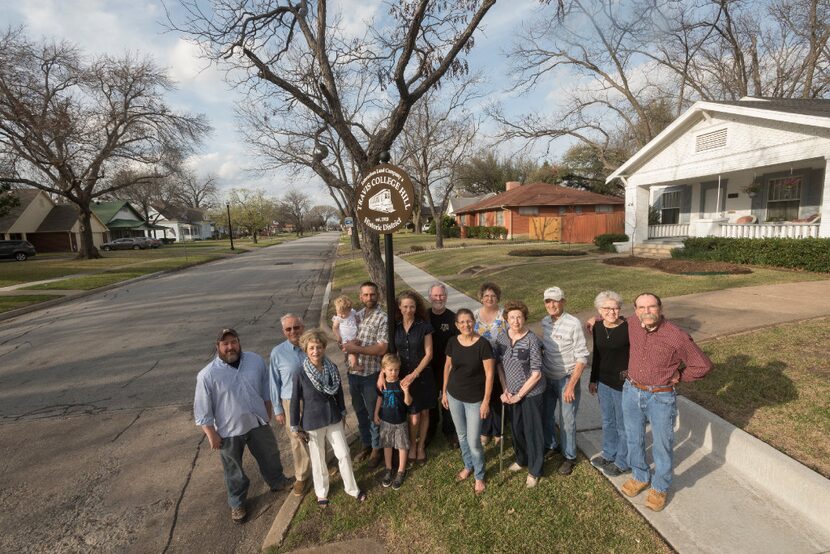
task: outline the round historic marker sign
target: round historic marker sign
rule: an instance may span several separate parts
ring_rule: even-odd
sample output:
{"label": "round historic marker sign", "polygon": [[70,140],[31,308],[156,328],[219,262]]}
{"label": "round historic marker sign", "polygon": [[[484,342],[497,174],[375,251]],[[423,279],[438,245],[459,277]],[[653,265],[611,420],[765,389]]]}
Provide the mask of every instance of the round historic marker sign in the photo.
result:
{"label": "round historic marker sign", "polygon": [[369,228],[383,234],[392,233],[405,225],[411,219],[414,196],[413,187],[408,175],[401,168],[388,164],[382,164],[375,167],[362,181],[358,190],[356,210],[359,220]]}

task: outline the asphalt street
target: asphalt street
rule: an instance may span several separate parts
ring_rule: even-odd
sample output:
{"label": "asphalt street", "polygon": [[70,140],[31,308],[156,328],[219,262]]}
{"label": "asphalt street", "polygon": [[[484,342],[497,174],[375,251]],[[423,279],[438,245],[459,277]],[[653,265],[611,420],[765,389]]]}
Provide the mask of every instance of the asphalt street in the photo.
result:
{"label": "asphalt street", "polygon": [[[339,235],[326,233],[124,286],[0,323],[0,552],[257,552],[285,493],[271,494],[248,455],[246,471],[251,479],[248,523],[241,526],[231,524],[218,453],[211,450],[193,421],[192,406],[196,374],[213,357],[216,332],[225,325],[238,330],[243,348],[267,357],[272,347],[283,339],[277,318],[287,312],[301,313],[312,326],[319,320],[320,302]],[[281,429],[277,433],[287,474],[292,474],[287,439]]]}

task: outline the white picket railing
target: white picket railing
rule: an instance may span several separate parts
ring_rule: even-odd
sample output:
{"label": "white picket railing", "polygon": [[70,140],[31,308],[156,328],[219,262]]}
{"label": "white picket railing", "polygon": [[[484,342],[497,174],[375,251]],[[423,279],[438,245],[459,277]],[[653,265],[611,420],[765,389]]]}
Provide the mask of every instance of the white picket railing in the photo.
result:
{"label": "white picket railing", "polygon": [[768,238],[817,238],[819,235],[819,223],[766,223],[764,224],[722,224],[720,230],[720,236],[727,238],[749,238],[753,239]]}
{"label": "white picket railing", "polygon": [[648,239],[657,238],[682,237],[689,237],[689,224],[661,224],[659,225],[649,225],[648,230]]}

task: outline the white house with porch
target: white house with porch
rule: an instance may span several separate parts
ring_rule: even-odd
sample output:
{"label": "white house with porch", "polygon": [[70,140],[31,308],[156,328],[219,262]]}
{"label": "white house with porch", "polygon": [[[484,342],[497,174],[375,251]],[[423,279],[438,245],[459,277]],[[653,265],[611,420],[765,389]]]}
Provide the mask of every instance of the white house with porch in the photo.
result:
{"label": "white house with porch", "polygon": [[[723,102],[697,102],[607,178],[607,182],[618,178],[624,183],[626,192],[626,233],[633,242],[634,251],[642,253],[681,245],[685,237],[795,238],[830,237],[830,174],[826,169],[830,156],[830,100],[812,99],[771,99],[747,97],[739,101]],[[618,251],[628,250],[633,244],[618,244]]]}

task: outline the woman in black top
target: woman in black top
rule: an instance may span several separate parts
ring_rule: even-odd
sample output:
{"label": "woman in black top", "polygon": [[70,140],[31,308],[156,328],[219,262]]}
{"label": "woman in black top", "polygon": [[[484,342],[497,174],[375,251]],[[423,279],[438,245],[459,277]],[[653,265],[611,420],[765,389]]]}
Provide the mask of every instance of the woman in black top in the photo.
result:
{"label": "woman in black top", "polygon": [[429,423],[429,410],[435,406],[437,394],[432,371],[429,365],[433,355],[432,326],[428,319],[425,303],[418,293],[408,289],[397,296],[397,321],[395,329],[395,345],[401,361],[400,375],[401,384],[409,387],[413,403],[409,406],[410,446],[408,457],[410,461],[417,461],[422,463],[426,461],[425,441]]}
{"label": "woman in black top", "polygon": [[593,353],[589,389],[592,395],[599,395],[602,418],[603,444],[602,453],[592,459],[591,463],[613,477],[630,471],[628,463],[628,450],[622,408],[622,390],[628,365],[629,353],[628,323],[620,315],[622,300],[618,293],[611,291],[603,291],[597,295],[594,303],[600,317],[593,326]]}
{"label": "woman in black top", "polygon": [[485,489],[484,478],[485,474],[484,451],[479,438],[481,422],[489,413],[489,400],[492,389],[495,370],[495,364],[490,343],[473,332],[475,322],[472,311],[465,309],[459,309],[456,315],[456,326],[461,334],[451,338],[447,344],[442,399],[443,406],[451,411],[452,417],[458,436],[464,467],[457,476],[458,481],[466,480],[473,473],[475,478],[474,492],[480,495]]}
{"label": "woman in black top", "polygon": [[319,506],[328,506],[329,476],[326,460],[326,443],[329,442],[339,463],[339,471],[344,483],[345,492],[363,502],[367,495],[359,489],[355,480],[350,452],[346,441],[343,421],[346,413],[343,390],[337,366],[325,357],[327,341],[326,335],[318,328],[307,331],[300,337],[299,344],[307,356],[303,363],[302,371],[295,377],[290,405],[291,421],[298,424],[291,426],[291,432],[307,439],[312,468],[313,483]]}

